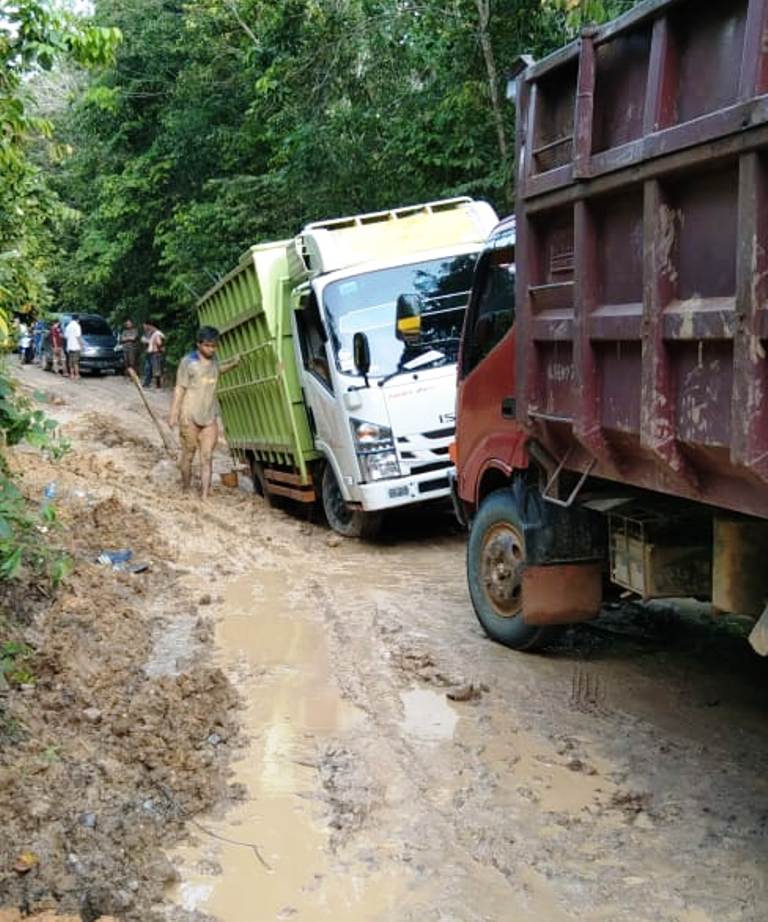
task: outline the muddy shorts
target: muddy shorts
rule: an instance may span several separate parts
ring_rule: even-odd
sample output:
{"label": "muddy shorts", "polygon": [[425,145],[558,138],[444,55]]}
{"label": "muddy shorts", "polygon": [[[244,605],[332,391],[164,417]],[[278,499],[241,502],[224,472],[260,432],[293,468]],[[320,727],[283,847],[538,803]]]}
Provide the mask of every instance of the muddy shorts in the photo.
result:
{"label": "muddy shorts", "polygon": [[182,445],[187,451],[194,452],[197,448],[200,429],[201,428],[190,422],[181,422],[179,428],[179,434]]}
{"label": "muddy shorts", "polygon": [[184,449],[190,452],[194,452],[198,448],[200,434],[211,427],[217,425],[217,421],[213,420],[208,426],[200,426],[191,421],[185,422],[182,421],[179,426],[179,434],[182,445]]}
{"label": "muddy shorts", "polygon": [[81,352],[78,350],[76,351],[69,351],[67,354],[67,359],[69,366],[71,370],[75,369],[79,370]]}

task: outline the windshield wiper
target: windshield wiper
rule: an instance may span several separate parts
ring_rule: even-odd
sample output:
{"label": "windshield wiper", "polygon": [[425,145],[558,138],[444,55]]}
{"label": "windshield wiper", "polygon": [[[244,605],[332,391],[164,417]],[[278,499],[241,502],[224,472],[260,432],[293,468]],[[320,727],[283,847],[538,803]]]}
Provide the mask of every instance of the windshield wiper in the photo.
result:
{"label": "windshield wiper", "polygon": [[429,367],[439,361],[443,361],[447,358],[446,354],[434,349],[428,349],[427,351],[402,364],[398,364],[398,366],[395,370],[378,381],[378,386],[383,387],[388,381],[397,376],[407,372]]}

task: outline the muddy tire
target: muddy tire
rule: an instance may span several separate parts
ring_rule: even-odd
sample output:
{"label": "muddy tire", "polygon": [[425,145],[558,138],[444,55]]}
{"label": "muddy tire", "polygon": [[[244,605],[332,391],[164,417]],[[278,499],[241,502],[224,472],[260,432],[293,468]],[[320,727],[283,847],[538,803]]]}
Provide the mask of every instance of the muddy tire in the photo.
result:
{"label": "muddy tire", "polygon": [[251,474],[255,493],[265,499],[270,506],[276,505],[276,497],[270,493],[263,464],[251,455],[250,462]]}
{"label": "muddy tire", "polygon": [[368,513],[358,509],[353,509],[348,506],[343,497],[331,464],[326,464],[323,473],[321,487],[322,503],[326,518],[330,527],[339,534],[345,537],[369,539],[374,537],[380,529],[383,517],[383,513]]}
{"label": "muddy tire", "polygon": [[472,523],[467,550],[467,575],[470,594],[475,613],[486,634],[495,641],[516,650],[529,651],[542,647],[553,634],[550,629],[525,624],[522,614],[522,573],[526,560],[524,532],[513,493],[508,488],[493,492],[485,499]]}

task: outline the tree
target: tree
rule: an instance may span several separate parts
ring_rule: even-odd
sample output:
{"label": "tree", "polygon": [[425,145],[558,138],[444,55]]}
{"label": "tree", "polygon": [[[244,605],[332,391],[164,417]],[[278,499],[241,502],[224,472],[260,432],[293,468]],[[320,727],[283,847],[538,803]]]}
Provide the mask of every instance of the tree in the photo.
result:
{"label": "tree", "polygon": [[45,300],[46,290],[45,276],[48,221],[55,215],[56,203],[47,188],[43,176],[28,154],[35,139],[51,139],[52,128],[49,121],[31,113],[30,95],[23,79],[34,72],[50,70],[58,59],[69,59],[89,68],[109,62],[120,35],[115,30],[90,26],[72,13],[55,7],[47,0],[19,0],[5,9],[0,25],[0,179],[0,311],[27,310]]}
{"label": "tree", "polygon": [[[31,155],[35,141],[52,139],[51,123],[32,112],[28,77],[51,68],[57,60],[71,60],[87,67],[108,63],[119,37],[114,30],[91,27],[73,15],[41,0],[18,0],[13,6],[5,7],[0,22],[0,325],[7,335],[9,312],[38,308],[46,299],[46,270],[53,243],[51,227],[60,211],[59,203],[48,187],[43,173]],[[23,440],[53,451],[58,450],[50,435],[55,425],[28,401],[18,396],[6,372],[0,369],[0,580],[14,576],[25,561],[46,559],[39,546],[38,525],[14,483],[3,454],[4,449]],[[54,579],[64,574],[60,560],[54,564]],[[47,508],[43,516],[49,521],[53,511]]]}
{"label": "tree", "polygon": [[544,53],[565,39],[564,20],[532,0],[340,0],[190,0],[183,6],[149,0],[96,0],[97,20],[117,24],[125,37],[113,68],[99,77],[61,123],[62,132],[76,153],[56,175],[56,190],[84,217],[66,239],[70,254],[54,279],[62,304],[86,303],[119,319],[130,315],[139,320],[151,314],[169,328],[192,327],[194,300],[254,242],[293,235],[306,220],[469,193],[487,198],[504,211],[512,206],[510,151],[514,114],[500,90],[500,77],[519,52]]}
{"label": "tree", "polygon": [[582,26],[591,23],[601,23],[609,20],[625,12],[636,4],[639,0],[542,0],[542,4],[562,13],[565,17],[566,25],[572,33],[576,33]]}

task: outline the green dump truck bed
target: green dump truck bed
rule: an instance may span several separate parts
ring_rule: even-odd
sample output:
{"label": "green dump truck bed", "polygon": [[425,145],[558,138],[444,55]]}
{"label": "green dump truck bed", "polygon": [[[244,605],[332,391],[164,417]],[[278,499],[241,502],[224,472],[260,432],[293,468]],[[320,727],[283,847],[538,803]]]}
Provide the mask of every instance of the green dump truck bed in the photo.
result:
{"label": "green dump truck bed", "polygon": [[220,355],[223,360],[238,353],[243,361],[221,380],[218,393],[228,443],[235,451],[252,452],[258,461],[299,471],[303,483],[311,482],[306,463],[320,456],[314,446],[300,385],[292,338],[290,286],[287,259],[289,240],[250,247],[238,266],[200,299],[197,306],[200,323],[216,327],[221,333]]}

